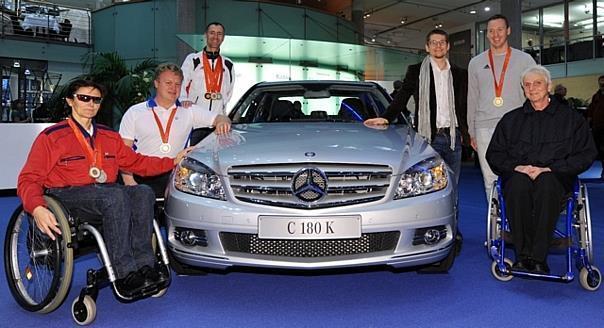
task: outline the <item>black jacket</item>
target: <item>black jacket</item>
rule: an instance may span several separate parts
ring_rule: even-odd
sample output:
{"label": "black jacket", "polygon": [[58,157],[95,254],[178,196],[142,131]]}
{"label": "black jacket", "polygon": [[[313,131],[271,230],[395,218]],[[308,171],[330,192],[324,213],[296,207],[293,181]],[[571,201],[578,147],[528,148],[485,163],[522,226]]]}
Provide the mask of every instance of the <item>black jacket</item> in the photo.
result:
{"label": "black jacket", "polygon": [[519,165],[531,165],[541,167],[548,167],[568,186],[576,176],[590,167],[597,154],[594,142],[585,119],[580,115],[552,97],[549,104],[543,111],[535,111],[528,99],[524,105],[504,115],[498,124],[495,130],[486,154],[486,158],[492,170],[498,175],[502,176],[504,180],[514,172],[514,168]]}
{"label": "black jacket", "polygon": [[[397,92],[392,102],[382,116],[392,122],[401,112],[406,112],[406,106],[411,96],[413,96],[415,103],[415,122],[418,122],[419,92],[419,78],[421,63],[408,66],[406,75],[404,79],[402,88]],[[455,109],[458,125],[461,131],[464,144],[468,144],[469,140],[467,120],[467,99],[468,77],[467,70],[451,64],[451,70],[453,81]],[[433,136],[436,129],[436,105],[437,107],[434,79],[432,68],[430,65],[431,78],[430,82],[430,123]]]}

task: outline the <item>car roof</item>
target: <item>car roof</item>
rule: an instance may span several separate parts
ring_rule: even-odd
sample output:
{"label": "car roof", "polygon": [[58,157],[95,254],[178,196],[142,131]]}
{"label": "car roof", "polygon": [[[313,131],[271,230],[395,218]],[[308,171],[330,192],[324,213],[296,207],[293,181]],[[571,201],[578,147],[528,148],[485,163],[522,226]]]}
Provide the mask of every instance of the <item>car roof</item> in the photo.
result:
{"label": "car roof", "polygon": [[260,82],[255,85],[256,87],[279,86],[284,86],[299,85],[303,86],[310,85],[322,85],[345,86],[370,87],[374,87],[379,86],[376,82],[353,81],[331,80],[293,80],[291,81],[286,81],[264,82]]}

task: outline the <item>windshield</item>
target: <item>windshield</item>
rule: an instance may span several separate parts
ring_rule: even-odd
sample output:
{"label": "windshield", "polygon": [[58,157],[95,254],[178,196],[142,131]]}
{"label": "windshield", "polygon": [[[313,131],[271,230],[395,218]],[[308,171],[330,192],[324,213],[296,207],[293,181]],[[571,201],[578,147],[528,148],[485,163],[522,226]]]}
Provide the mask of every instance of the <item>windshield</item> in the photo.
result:
{"label": "windshield", "polygon": [[298,83],[292,82],[292,84],[283,84],[271,86],[256,87],[249,91],[233,110],[230,116],[234,123],[301,122],[305,121],[320,122],[361,122],[367,119],[377,117],[384,112],[388,105],[388,101],[384,92],[376,86],[365,84],[353,85],[341,85],[325,83]]}

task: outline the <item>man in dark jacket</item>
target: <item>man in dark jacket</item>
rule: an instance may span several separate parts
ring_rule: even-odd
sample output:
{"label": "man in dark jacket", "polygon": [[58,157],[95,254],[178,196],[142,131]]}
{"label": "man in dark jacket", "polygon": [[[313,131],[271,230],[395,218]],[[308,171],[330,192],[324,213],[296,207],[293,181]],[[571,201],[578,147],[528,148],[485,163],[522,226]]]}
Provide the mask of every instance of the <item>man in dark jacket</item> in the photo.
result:
{"label": "man in dark jacket", "polygon": [[595,143],[599,153],[599,157],[602,162],[603,171],[600,178],[604,179],[604,74],[598,78],[599,90],[592,96],[590,104],[587,111],[587,115],[592,131]]}
{"label": "man in dark jacket", "polygon": [[468,129],[466,116],[467,110],[466,96],[467,92],[467,71],[449,63],[447,56],[449,48],[448,35],[444,30],[435,29],[428,33],[426,40],[426,50],[429,54],[421,63],[409,66],[402,87],[396,94],[391,104],[380,118],[369,119],[364,122],[369,126],[387,124],[395,120],[401,112],[407,112],[406,107],[408,101],[412,95],[415,101],[415,113],[414,126],[421,135],[426,138],[454,172],[454,180],[458,182],[461,164],[461,148],[462,142],[469,142]]}
{"label": "man in dark jacket", "polygon": [[491,168],[503,180],[503,192],[516,254],[516,261],[513,266],[513,270],[550,273],[546,260],[550,243],[560,212],[560,205],[566,195],[570,192],[577,175],[589,168],[596,156],[597,152],[586,121],[579,114],[549,95],[551,88],[551,75],[544,67],[536,65],[527,69],[522,75],[523,87],[527,100],[523,106],[504,115],[496,128],[486,153],[486,158]]}

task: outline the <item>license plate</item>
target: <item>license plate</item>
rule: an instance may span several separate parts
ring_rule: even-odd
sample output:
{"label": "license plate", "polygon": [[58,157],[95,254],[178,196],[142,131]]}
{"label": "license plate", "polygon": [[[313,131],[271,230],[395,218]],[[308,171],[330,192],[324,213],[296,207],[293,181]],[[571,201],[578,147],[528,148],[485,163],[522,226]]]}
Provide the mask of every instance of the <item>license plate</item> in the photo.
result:
{"label": "license plate", "polygon": [[264,239],[337,239],[360,238],[361,234],[361,221],[360,216],[315,217],[292,217],[270,216],[259,216],[259,238]]}

